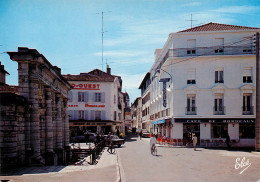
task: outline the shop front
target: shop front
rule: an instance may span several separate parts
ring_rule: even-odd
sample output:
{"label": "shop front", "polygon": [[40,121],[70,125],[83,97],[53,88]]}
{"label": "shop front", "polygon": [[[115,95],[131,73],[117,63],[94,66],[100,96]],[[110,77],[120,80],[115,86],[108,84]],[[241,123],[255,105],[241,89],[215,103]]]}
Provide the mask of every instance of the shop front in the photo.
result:
{"label": "shop front", "polygon": [[208,141],[209,144],[214,147],[215,146],[221,144],[225,147],[225,141],[228,134],[233,146],[244,147],[254,147],[255,143],[255,118],[221,118],[211,119],[183,118],[176,118],[174,123],[174,127],[182,131],[181,135],[182,133],[184,143],[190,140],[193,132],[198,138],[198,143],[201,142]]}
{"label": "shop front", "polygon": [[94,133],[102,133],[107,134],[112,131],[113,132],[115,127],[117,126],[121,126],[121,122],[117,122],[111,121],[107,122],[107,121],[70,121],[69,125],[70,133],[70,137],[77,136],[81,136],[85,134],[83,133],[87,130]]}
{"label": "shop front", "polygon": [[172,126],[171,119],[165,119],[163,120],[155,121],[151,124],[153,124],[152,129],[153,127],[153,132],[162,135],[160,136],[164,136],[168,138],[171,138],[171,128]]}

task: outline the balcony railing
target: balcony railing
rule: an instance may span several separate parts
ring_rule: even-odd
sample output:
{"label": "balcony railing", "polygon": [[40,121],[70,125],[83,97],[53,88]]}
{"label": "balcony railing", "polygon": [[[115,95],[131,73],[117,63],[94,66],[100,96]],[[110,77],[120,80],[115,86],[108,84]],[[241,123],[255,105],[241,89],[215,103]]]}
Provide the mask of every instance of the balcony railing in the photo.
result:
{"label": "balcony railing", "polygon": [[242,114],[245,115],[253,115],[254,113],[254,107],[252,106],[243,106],[242,109]]}
{"label": "balcony railing", "polygon": [[196,115],[197,113],[197,107],[186,107],[186,115]]}
{"label": "balcony railing", "polygon": [[169,49],[168,51],[162,59],[157,67],[157,69],[160,69],[161,67],[168,58],[173,57],[179,57],[198,56],[206,56],[225,55],[238,55],[255,54],[255,51],[253,51],[252,46],[244,45],[240,45],[242,46],[221,46],[203,47],[187,48],[183,48]]}
{"label": "balcony railing", "polygon": [[225,107],[223,106],[216,106],[218,107],[214,107],[213,110],[214,115],[224,115],[225,113]]}

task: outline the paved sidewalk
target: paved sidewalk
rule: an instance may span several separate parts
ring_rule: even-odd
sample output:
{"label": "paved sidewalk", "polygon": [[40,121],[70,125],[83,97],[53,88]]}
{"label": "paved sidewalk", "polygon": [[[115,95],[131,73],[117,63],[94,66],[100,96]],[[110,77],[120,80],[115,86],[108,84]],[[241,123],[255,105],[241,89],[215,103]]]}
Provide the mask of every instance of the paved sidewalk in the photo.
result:
{"label": "paved sidewalk", "polygon": [[37,167],[23,168],[11,171],[7,174],[1,174],[0,180],[7,180],[21,182],[61,182],[80,181],[111,182],[120,181],[120,178],[118,164],[118,158],[117,153],[113,154],[109,154],[105,148],[100,159],[96,165],[70,166],[51,166]]}

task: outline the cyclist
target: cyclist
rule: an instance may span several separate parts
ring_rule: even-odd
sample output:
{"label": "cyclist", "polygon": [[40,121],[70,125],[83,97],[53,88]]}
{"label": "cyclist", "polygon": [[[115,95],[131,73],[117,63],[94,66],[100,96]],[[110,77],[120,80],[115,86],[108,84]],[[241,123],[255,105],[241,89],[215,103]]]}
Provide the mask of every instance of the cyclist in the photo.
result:
{"label": "cyclist", "polygon": [[152,136],[150,140],[150,145],[151,155],[153,150],[156,146],[155,147],[156,141],[156,139],[154,134],[152,134]]}

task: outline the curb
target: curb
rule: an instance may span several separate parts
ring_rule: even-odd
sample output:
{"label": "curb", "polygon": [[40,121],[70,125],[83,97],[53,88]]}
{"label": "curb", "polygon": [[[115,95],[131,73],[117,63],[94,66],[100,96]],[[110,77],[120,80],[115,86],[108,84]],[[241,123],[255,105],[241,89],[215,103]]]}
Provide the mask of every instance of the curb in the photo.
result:
{"label": "curb", "polygon": [[119,159],[117,151],[116,152],[117,160],[116,158],[117,164],[116,166],[117,170],[117,180],[115,181],[120,182],[121,182],[121,176],[119,164]]}

